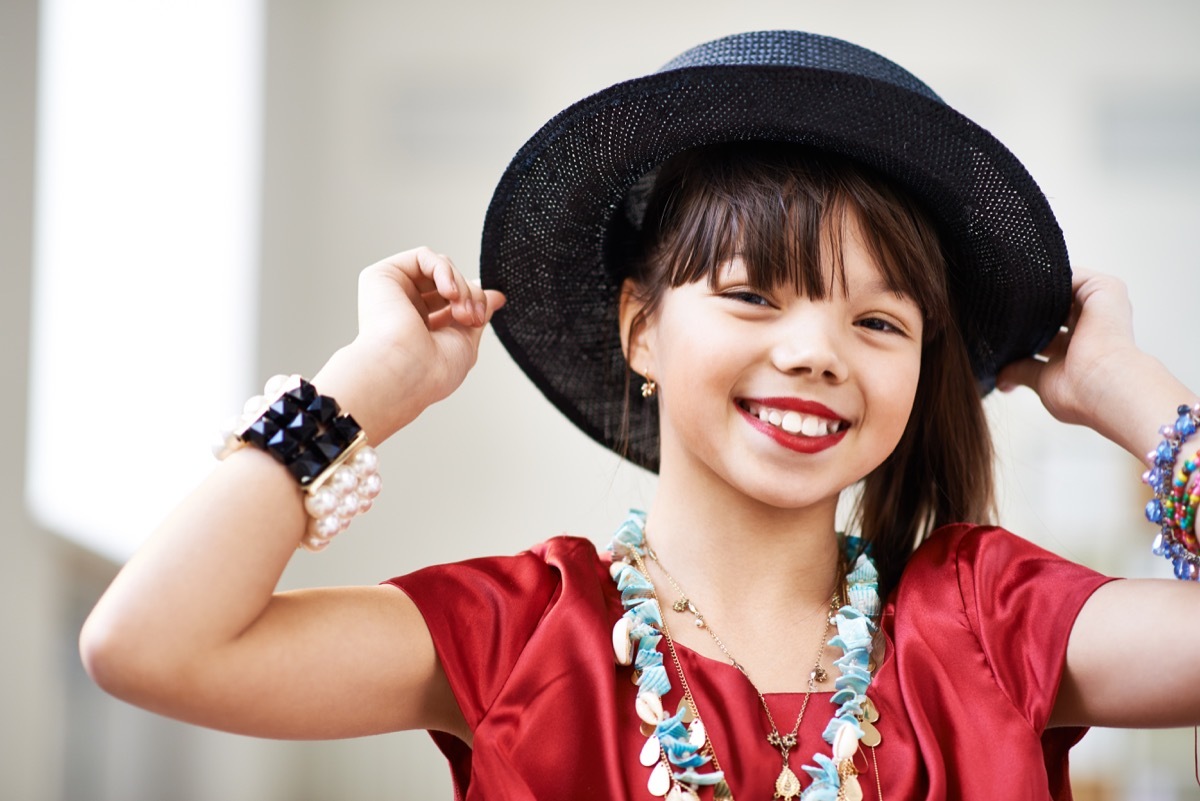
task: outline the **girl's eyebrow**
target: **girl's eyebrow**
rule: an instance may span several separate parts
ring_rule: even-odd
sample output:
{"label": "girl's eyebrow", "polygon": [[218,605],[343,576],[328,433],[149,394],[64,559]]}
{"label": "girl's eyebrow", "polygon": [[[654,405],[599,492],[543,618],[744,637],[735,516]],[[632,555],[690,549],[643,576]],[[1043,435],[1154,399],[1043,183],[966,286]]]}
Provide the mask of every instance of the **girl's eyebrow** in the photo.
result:
{"label": "girl's eyebrow", "polygon": [[893,285],[880,275],[859,287],[859,292],[866,294],[885,294],[902,296],[907,298],[911,297],[909,293]]}
{"label": "girl's eyebrow", "polygon": [[723,278],[727,279],[731,276],[736,277],[740,277],[748,275],[749,271],[747,266],[740,253],[735,253],[732,257],[717,267],[714,273],[718,279]]}

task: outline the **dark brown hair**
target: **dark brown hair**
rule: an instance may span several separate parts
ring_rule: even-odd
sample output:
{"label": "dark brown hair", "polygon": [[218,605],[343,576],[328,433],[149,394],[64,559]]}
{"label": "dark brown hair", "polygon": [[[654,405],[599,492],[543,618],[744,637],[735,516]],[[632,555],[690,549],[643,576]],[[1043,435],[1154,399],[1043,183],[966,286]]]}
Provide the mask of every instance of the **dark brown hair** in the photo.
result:
{"label": "dark brown hair", "polygon": [[[921,368],[912,413],[895,451],[863,481],[853,523],[871,544],[881,576],[881,595],[893,589],[914,547],[937,526],[957,521],[988,522],[993,510],[992,446],[981,402],[947,289],[947,265],[932,223],[908,195],[871,170],[827,153],[789,145],[738,143],[696,149],[675,157],[660,168],[644,217],[640,247],[630,266],[643,309],[630,324],[630,333],[656,311],[666,290],[703,279],[715,283],[718,267],[739,254],[747,267],[750,285],[766,289],[789,285],[813,299],[822,299],[843,283],[840,240],[846,214],[856,215],[869,252],[890,288],[911,298],[923,312],[924,326]],[[828,248],[834,275],[825,275],[821,255]]]}

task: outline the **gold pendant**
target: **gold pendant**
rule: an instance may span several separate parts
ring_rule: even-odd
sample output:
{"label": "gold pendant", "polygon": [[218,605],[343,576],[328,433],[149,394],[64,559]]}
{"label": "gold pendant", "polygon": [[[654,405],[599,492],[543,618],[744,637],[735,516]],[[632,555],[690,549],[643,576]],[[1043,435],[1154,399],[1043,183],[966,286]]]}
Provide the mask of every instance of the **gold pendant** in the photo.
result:
{"label": "gold pendant", "polygon": [[862,744],[868,747],[877,747],[881,742],[881,734],[872,722],[863,719],[859,724],[863,731],[864,735],[861,740]]}
{"label": "gold pendant", "polygon": [[722,780],[716,784],[713,797],[714,801],[733,801],[733,796],[726,781]]}
{"label": "gold pendant", "polygon": [[869,697],[864,696],[861,706],[865,720],[871,723],[877,722],[879,718],[879,714],[876,707]]}
{"label": "gold pendant", "polygon": [[680,613],[684,613],[692,610],[694,615],[694,608],[689,599],[685,597],[681,597],[672,604],[673,611]]}
{"label": "gold pendant", "polygon": [[863,801],[864,795],[860,784],[856,776],[851,776],[844,778],[838,792],[838,801]]}
{"label": "gold pendant", "polygon": [[799,780],[786,761],[782,770],[775,784],[775,793],[773,797],[779,799],[792,799],[796,798],[800,795],[801,789]]}

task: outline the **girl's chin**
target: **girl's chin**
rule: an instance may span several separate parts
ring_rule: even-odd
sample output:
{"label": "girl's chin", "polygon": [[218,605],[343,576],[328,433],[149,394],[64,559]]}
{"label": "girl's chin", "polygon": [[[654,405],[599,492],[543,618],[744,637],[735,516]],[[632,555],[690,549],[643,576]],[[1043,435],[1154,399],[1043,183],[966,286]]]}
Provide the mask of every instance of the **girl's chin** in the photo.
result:
{"label": "girl's chin", "polygon": [[835,509],[844,488],[835,483],[828,483],[820,477],[815,480],[806,480],[799,476],[789,479],[777,474],[767,476],[744,474],[736,477],[727,483],[733,498],[724,499],[726,503],[735,503],[738,496],[748,505],[773,509],[783,512],[810,512]]}

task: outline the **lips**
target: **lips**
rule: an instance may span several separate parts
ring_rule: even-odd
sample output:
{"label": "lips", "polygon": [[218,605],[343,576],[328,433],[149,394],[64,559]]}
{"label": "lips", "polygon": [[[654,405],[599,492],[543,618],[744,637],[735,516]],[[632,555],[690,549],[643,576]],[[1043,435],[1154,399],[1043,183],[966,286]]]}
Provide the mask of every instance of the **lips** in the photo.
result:
{"label": "lips", "polygon": [[805,453],[815,453],[831,447],[841,440],[850,426],[849,422],[839,417],[837,413],[818,403],[790,398],[765,398],[761,399],[740,399],[737,405],[744,418],[754,427],[789,449]]}

